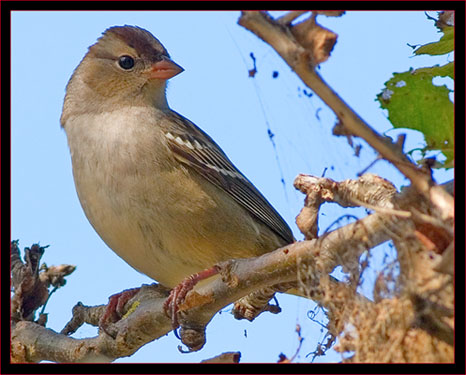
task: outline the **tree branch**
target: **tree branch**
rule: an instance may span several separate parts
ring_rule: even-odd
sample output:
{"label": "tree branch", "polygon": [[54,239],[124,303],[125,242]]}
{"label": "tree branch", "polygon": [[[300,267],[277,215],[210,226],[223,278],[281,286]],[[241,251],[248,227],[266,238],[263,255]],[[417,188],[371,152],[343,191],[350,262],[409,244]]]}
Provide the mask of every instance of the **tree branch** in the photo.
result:
{"label": "tree branch", "polygon": [[[186,345],[199,349],[203,344],[203,333],[206,325],[221,308],[258,289],[267,287],[282,282],[296,281],[297,266],[305,264],[317,275],[324,275],[332,271],[335,266],[358,258],[362,252],[388,239],[383,218],[377,213],[332,232],[321,238],[310,241],[297,242],[256,258],[231,260],[218,265],[222,279],[218,277],[189,293],[180,309],[181,338]],[[164,335],[172,330],[171,321],[166,315],[163,307],[166,297],[166,290],[156,286],[146,286],[125,305],[128,310],[137,300],[137,308],[125,318],[114,324],[114,328],[117,334],[114,339],[101,330],[98,337],[86,339],[73,339],[30,322],[18,322],[12,333],[12,342],[15,361],[37,362],[41,360],[48,360],[58,362],[103,362],[112,361],[117,358],[131,355],[145,344]]]}
{"label": "tree branch", "polygon": [[300,44],[293,34],[293,28],[287,27],[271,18],[267,12],[251,11],[243,11],[238,23],[255,34],[274,49],[288,64],[308,87],[314,91],[334,112],[338,119],[347,129],[348,133],[362,138],[407,177],[419,192],[432,201],[439,211],[442,218],[452,218],[454,214],[454,205],[453,198],[440,187],[433,185],[430,175],[414,164],[403,154],[403,150],[389,138],[381,136],[358,115],[339,96],[322,78],[315,70],[315,52]]}

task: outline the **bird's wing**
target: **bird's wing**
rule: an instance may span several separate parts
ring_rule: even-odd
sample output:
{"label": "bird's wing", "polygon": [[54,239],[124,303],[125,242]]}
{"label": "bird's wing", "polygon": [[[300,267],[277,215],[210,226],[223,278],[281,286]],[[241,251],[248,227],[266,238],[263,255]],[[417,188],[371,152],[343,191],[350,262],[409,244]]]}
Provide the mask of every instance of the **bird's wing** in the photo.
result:
{"label": "bird's wing", "polygon": [[175,112],[169,113],[171,126],[164,131],[169,147],[180,162],[191,167],[213,184],[227,193],[252,215],[266,225],[278,235],[287,243],[293,242],[293,236],[289,227],[283,219],[257,189],[232,163],[216,143],[205,133],[192,122]]}

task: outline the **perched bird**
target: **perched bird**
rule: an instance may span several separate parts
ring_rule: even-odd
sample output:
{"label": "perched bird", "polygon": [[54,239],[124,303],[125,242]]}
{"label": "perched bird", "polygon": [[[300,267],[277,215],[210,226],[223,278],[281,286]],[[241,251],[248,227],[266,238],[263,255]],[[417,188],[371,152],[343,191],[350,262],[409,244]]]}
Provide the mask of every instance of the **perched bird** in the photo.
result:
{"label": "perched bird", "polygon": [[182,68],[171,60],[166,49],[152,34],[142,28],[131,26],[116,26],[108,29],[89,50],[75,70],[67,86],[60,125],[65,129],[71,154],[74,180],[80,202],[89,221],[106,244],[135,269],[168,287],[173,288],[189,276],[227,259],[253,257],[272,251],[294,241],[289,226],[248,179],[236,168],[217,144],[205,133],[189,120],[171,109],[167,103],[166,92],[167,80],[182,72]]}

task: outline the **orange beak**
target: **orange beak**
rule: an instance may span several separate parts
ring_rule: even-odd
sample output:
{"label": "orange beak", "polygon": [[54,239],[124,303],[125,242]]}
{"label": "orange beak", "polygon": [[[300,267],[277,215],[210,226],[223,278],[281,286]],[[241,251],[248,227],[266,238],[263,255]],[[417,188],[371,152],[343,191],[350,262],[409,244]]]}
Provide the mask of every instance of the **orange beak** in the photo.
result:
{"label": "orange beak", "polygon": [[167,80],[171,78],[185,70],[182,67],[175,63],[171,60],[167,58],[153,64],[149,72],[150,79],[156,79]]}

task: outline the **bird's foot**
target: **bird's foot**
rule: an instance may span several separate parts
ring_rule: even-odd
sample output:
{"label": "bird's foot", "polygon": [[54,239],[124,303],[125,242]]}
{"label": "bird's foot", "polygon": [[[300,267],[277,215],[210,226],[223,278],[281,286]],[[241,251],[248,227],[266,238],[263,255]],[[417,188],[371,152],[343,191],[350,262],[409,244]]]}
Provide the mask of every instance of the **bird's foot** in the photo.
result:
{"label": "bird's foot", "polygon": [[124,309],[125,304],[136,294],[139,292],[140,288],[134,288],[125,290],[119,293],[113,295],[109,297],[109,303],[108,303],[104,313],[101,317],[99,321],[99,327],[111,336],[114,336],[109,333],[108,328],[109,324],[114,323],[118,321],[123,317],[125,312]]}
{"label": "bird's foot", "polygon": [[179,324],[177,316],[180,305],[184,300],[187,295],[194,287],[199,281],[206,279],[218,273],[218,269],[215,267],[210,268],[190,276],[185,279],[179,284],[171,290],[170,294],[164,304],[164,308],[166,313],[168,317],[171,317],[172,322],[172,326],[175,331]]}

